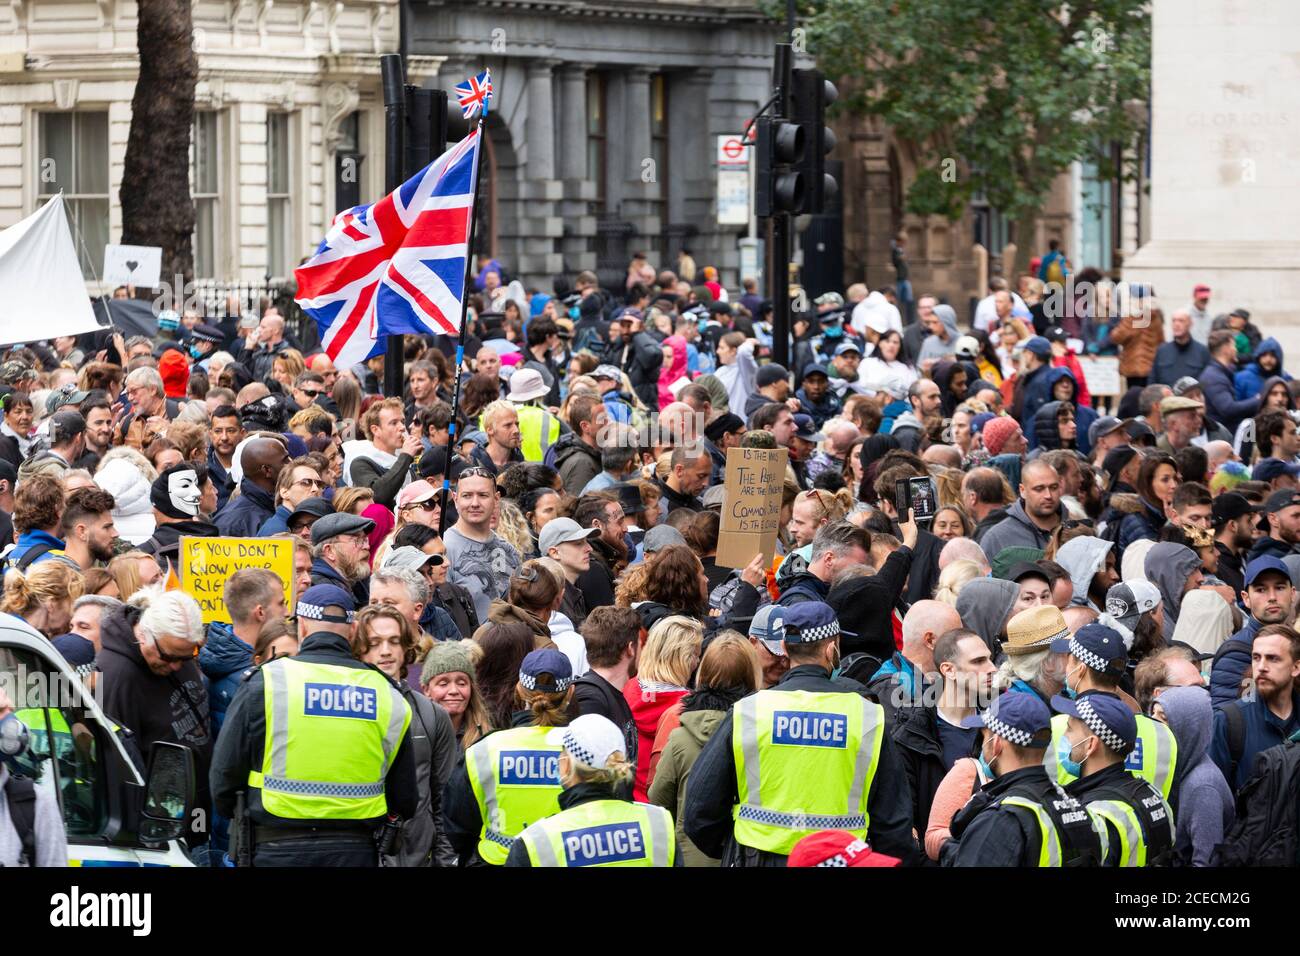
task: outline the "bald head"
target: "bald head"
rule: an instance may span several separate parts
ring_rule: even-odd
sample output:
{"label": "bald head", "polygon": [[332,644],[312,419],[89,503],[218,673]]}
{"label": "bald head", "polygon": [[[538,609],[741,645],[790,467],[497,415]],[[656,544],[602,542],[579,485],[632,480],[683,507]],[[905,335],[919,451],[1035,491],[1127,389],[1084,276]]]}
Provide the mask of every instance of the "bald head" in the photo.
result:
{"label": "bald head", "polygon": [[960,470],[962,462],[961,451],[956,446],[940,444],[928,446],[922,454],[922,461],[928,464],[937,464]]}
{"label": "bald head", "polygon": [[942,634],[962,626],[959,614],[954,607],[934,600],[921,600],[912,605],[903,619],[902,630],[903,642],[902,655],[924,674],[934,673],[934,645]]}
{"label": "bald head", "polygon": [[242,388],[236,396],[235,405],[237,409],[256,401],[270,394],[269,388],[263,382],[253,382]]}
{"label": "bald head", "polygon": [[971,560],[980,566],[982,574],[987,575],[992,570],[988,560],[981,546],[970,538],[958,537],[948,541],[943,548],[940,555],[938,564],[941,571],[954,562],[960,560]]}
{"label": "bald head", "polygon": [[659,424],[660,434],[665,438],[670,435],[674,444],[697,439],[701,429],[697,427],[695,410],[684,402],[673,401],[660,411]]}
{"label": "bald head", "polygon": [[245,478],[269,493],[274,493],[278,476],[282,468],[289,461],[289,456],[283,443],[271,438],[254,438],[245,445],[240,460],[240,464]]}
{"label": "bald head", "polygon": [[1208,471],[1212,474],[1223,463],[1233,458],[1233,447],[1228,441],[1216,440],[1206,443],[1205,448],[1208,460]]}
{"label": "bald head", "polygon": [[826,435],[831,454],[837,458],[845,458],[860,435],[858,428],[850,422],[841,420],[829,424],[824,428],[822,433]]}
{"label": "bald head", "polygon": [[1081,628],[1096,621],[1099,615],[1092,609],[1080,606],[1068,606],[1061,612],[1070,634],[1074,634]]}
{"label": "bald head", "polygon": [[1059,478],[1059,475],[1054,467],[1041,459],[1035,459],[1026,463],[1022,468],[1022,487],[1030,483],[1031,479],[1044,477],[1053,478]]}

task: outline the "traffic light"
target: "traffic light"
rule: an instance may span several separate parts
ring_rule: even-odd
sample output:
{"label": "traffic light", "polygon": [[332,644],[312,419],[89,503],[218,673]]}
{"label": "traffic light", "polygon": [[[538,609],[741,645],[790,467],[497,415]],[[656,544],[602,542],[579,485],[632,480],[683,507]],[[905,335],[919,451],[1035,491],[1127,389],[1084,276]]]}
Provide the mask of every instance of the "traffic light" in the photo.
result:
{"label": "traffic light", "polygon": [[804,178],[806,202],[798,211],[803,213],[820,214],[838,191],[838,183],[825,169],[825,157],[833,150],[836,140],[832,131],[825,126],[825,109],[839,97],[836,87],[817,70],[794,69],[791,95],[791,119],[803,129],[806,147],[803,152],[803,160],[798,167]]}
{"label": "traffic light", "polygon": [[806,180],[800,170],[806,160],[805,131],[800,125],[787,120],[761,116],[757,123],[755,204],[757,217],[766,218],[782,213],[800,213],[806,202]]}

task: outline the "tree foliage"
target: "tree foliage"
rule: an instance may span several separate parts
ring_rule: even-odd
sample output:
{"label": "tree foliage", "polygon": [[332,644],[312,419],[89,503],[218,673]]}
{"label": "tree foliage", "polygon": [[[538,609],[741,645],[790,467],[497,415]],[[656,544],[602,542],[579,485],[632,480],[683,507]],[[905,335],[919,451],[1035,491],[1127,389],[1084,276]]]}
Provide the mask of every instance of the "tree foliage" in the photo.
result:
{"label": "tree foliage", "polygon": [[1076,160],[1093,159],[1110,174],[1110,143],[1131,143],[1145,121],[1145,109],[1133,109],[1149,97],[1150,21],[1146,0],[1086,0],[1071,5],[1045,0],[815,0],[806,19],[809,52],[827,74],[841,79],[841,109],[881,117],[900,137],[917,145],[923,158],[907,194],[907,208],[914,213],[959,217],[972,198],[981,192],[988,202],[1019,222],[1031,221],[1045,202],[1054,177]]}

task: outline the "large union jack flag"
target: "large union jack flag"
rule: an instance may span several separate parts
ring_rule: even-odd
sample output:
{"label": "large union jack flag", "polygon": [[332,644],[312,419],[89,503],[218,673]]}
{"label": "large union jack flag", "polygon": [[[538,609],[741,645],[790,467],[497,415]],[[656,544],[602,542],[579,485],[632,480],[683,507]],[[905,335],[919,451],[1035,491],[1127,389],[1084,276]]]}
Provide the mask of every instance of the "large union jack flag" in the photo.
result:
{"label": "large union jack flag", "polygon": [[463,118],[472,118],[481,107],[485,113],[490,106],[493,90],[490,73],[490,68],[486,68],[483,72],[459,84],[455,88],[458,104],[462,110]]}
{"label": "large union jack flag", "polygon": [[316,321],[323,348],[337,367],[348,367],[383,352],[385,334],[458,334],[467,265],[468,241],[479,149],[477,129],[414,177],[377,202],[337,213],[314,256],[294,272],[298,284],[297,303]]}

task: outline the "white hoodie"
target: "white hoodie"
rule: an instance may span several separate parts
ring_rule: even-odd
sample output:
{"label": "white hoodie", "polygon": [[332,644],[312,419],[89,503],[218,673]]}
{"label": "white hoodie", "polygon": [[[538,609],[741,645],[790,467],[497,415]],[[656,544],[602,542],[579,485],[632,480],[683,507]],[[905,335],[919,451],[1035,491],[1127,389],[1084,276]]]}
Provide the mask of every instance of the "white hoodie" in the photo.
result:
{"label": "white hoodie", "polygon": [[151,538],[156,526],[150,494],[151,486],[148,478],[124,457],[108,461],[93,478],[97,485],[114,497],[115,505],[112,514],[115,527],[121,536],[135,545],[143,544]]}

